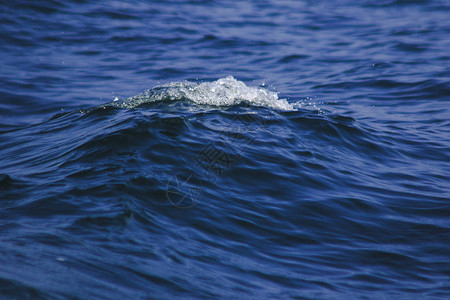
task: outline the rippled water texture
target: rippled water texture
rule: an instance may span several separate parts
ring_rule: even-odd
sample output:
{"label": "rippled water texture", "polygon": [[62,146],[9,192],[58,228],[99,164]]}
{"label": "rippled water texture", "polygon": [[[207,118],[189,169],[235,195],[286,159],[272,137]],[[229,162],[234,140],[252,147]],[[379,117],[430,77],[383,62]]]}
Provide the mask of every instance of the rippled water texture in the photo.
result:
{"label": "rippled water texture", "polygon": [[344,1],[112,1],[1,1],[0,13],[0,299],[162,299],[185,298],[240,299],[354,299],[446,299],[450,297],[450,186],[450,63],[450,6],[448,1]]}

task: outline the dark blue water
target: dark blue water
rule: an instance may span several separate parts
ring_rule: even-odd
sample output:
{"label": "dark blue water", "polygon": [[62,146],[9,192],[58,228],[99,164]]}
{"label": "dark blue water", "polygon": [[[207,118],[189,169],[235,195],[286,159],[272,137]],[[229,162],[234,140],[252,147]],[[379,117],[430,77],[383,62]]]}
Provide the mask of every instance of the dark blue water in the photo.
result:
{"label": "dark blue water", "polygon": [[389,299],[446,299],[450,298],[450,2],[444,0],[322,1],[199,1],[66,1],[1,1],[0,11],[0,299],[155,299],[192,298],[235,299],[337,299],[346,298]]}

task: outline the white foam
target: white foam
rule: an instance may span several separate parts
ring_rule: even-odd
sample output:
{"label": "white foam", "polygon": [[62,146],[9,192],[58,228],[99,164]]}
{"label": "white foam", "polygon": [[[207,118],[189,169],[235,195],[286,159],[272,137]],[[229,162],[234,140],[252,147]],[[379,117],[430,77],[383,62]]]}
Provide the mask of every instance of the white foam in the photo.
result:
{"label": "white foam", "polygon": [[176,82],[158,86],[135,96],[109,103],[108,105],[131,108],[145,103],[158,101],[169,100],[175,101],[182,100],[190,101],[200,105],[223,106],[228,106],[237,105],[244,103],[256,106],[260,106],[269,107],[282,110],[296,110],[296,108],[285,99],[278,98],[278,93],[259,87],[251,87],[247,86],[241,81],[236,80],[233,76],[230,76],[211,82],[196,83],[187,81],[183,82]]}

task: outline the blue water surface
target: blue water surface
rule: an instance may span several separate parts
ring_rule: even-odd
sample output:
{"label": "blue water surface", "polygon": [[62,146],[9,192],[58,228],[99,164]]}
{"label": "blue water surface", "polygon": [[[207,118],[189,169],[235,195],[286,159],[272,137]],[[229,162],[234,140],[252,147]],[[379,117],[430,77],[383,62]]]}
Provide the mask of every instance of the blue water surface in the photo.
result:
{"label": "blue water surface", "polygon": [[18,0],[0,2],[0,299],[161,299],[188,298],[223,299],[448,299],[450,295],[450,2],[443,0],[322,1],[292,0],[233,1],[229,0],[155,1]]}

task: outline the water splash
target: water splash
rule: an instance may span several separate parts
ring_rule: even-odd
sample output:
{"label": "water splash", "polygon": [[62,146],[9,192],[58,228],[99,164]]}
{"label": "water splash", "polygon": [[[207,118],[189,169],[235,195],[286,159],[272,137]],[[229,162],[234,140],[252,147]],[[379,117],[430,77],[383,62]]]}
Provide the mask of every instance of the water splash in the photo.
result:
{"label": "water splash", "polygon": [[186,81],[182,82],[176,82],[158,86],[131,97],[108,103],[101,106],[110,106],[128,108],[136,107],[145,103],[160,101],[176,101],[187,100],[201,105],[222,106],[229,106],[243,104],[243,103],[257,106],[261,106],[284,110],[296,110],[295,106],[284,99],[278,98],[278,93],[259,87],[250,87],[241,81],[237,80],[231,76],[219,79],[216,81],[199,83]]}

